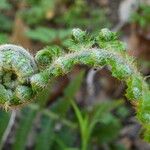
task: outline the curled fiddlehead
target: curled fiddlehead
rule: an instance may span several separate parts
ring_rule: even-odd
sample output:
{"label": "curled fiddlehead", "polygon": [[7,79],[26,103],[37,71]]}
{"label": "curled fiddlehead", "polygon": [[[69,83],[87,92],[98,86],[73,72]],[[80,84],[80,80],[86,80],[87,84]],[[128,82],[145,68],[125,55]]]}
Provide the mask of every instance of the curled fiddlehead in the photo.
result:
{"label": "curled fiddlehead", "polygon": [[135,63],[133,58],[128,56],[125,51],[125,45],[118,40],[117,34],[112,32],[107,29],[102,29],[97,36],[91,36],[84,31],[75,28],[72,32],[72,38],[66,41],[65,44],[66,48],[71,52],[67,54],[64,54],[59,47],[49,47],[45,48],[37,53],[34,60],[32,56],[22,48],[17,46],[11,45],[4,45],[0,47],[0,62],[1,66],[0,75],[0,104],[5,105],[13,106],[22,104],[31,101],[36,95],[40,91],[45,88],[50,80],[55,77],[68,73],[72,69],[74,65],[79,64],[84,64],[93,67],[97,67],[106,65],[110,66],[111,70],[113,76],[120,80],[124,81],[127,85],[126,96],[132,103],[133,99],[136,107],[137,117],[143,124],[146,130],[146,139],[149,139],[150,127],[150,92],[149,87],[146,83],[142,75],[138,71]]}
{"label": "curled fiddlehead", "polygon": [[7,45],[1,45],[0,48],[0,104],[9,105],[17,105],[25,102],[27,100],[25,99],[30,99],[33,97],[34,93],[30,84],[30,78],[33,74],[37,73],[38,69],[33,57],[23,48],[22,47],[9,44],[5,44]]}

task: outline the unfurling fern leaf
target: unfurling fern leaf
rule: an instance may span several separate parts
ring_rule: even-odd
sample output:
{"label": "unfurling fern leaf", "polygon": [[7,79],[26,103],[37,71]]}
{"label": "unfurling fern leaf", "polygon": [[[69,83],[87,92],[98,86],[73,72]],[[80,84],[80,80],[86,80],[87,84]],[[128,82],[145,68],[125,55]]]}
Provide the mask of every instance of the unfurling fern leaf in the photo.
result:
{"label": "unfurling fern leaf", "polygon": [[53,78],[67,73],[77,64],[83,64],[88,65],[92,67],[97,67],[106,65],[110,66],[111,70],[113,76],[120,80],[124,81],[127,85],[127,90],[126,95],[129,100],[135,100],[138,119],[143,123],[147,131],[149,131],[150,119],[150,90],[143,77],[138,71],[134,62],[133,58],[128,56],[125,51],[125,47],[123,43],[119,41],[116,34],[112,32],[107,29],[102,29],[96,38],[95,37],[91,37],[85,32],[79,29],[74,29],[72,33],[73,34],[72,39],[69,43],[68,49],[72,51],[68,54],[61,54],[60,49],[56,48],[46,48],[38,52],[34,59],[26,50],[20,47],[13,45],[2,45],[0,48],[0,105],[7,106],[11,107],[20,105],[31,101],[37,94],[40,91],[47,86],[49,81]]}
{"label": "unfurling fern leaf", "polygon": [[0,95],[0,104],[15,105],[23,103],[27,100],[25,99],[31,99],[33,96],[34,92],[29,82],[31,76],[38,72],[38,68],[33,57],[23,48],[21,47],[9,44],[4,45],[0,46],[0,67],[1,77],[0,90],[1,88]]}

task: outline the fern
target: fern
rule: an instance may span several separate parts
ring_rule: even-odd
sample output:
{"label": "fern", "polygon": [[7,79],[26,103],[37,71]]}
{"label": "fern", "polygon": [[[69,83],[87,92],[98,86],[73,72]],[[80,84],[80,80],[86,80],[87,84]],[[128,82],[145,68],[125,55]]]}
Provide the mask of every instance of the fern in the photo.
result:
{"label": "fern", "polygon": [[149,113],[150,107],[150,90],[143,77],[138,71],[134,62],[134,59],[128,56],[125,51],[125,47],[123,43],[119,41],[117,35],[107,29],[102,29],[99,34],[95,37],[91,36],[85,32],[79,29],[74,29],[72,33],[72,38],[69,45],[68,49],[71,49],[71,53],[59,55],[53,51],[51,55],[47,55],[50,61],[48,65],[39,68],[41,60],[46,58],[43,54],[45,51],[51,53],[50,48],[41,50],[36,54],[39,56],[35,56],[36,60],[24,49],[21,47],[13,45],[2,45],[0,48],[0,68],[1,72],[0,95],[0,104],[5,107],[9,107],[18,106],[25,103],[29,102],[36,97],[37,94],[48,85],[49,81],[56,77],[61,75],[66,74],[73,69],[74,65],[81,64],[88,65],[92,67],[97,67],[107,65],[111,67],[112,76],[116,77],[118,79],[123,81],[127,84],[127,88],[126,95],[129,100],[134,100],[136,107],[137,115],[138,119],[142,122],[145,128],[149,134],[150,112]]}

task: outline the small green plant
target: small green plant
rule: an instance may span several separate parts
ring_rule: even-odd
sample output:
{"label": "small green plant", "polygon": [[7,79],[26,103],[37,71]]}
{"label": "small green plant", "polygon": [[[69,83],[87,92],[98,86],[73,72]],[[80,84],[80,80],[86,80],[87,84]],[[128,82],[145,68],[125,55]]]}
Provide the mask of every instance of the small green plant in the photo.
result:
{"label": "small green plant", "polygon": [[[95,139],[97,139],[101,144],[104,142],[109,143],[111,140],[116,138],[118,134],[117,130],[119,130],[121,126],[121,125],[118,119],[109,112],[109,111],[113,109],[121,104],[120,102],[104,102],[97,104],[94,107],[92,112],[83,114],[79,109],[75,102],[72,100],[70,100],[73,108],[74,110],[79,123],[81,138],[81,150],[87,150],[89,145],[89,141],[91,140],[92,136],[92,134],[95,134]],[[107,127],[109,126],[110,124],[114,129],[114,131],[110,130],[109,131]],[[102,134],[97,137],[96,132],[100,132]],[[103,132],[98,130],[97,128],[100,124],[101,126],[99,130],[103,130]],[[107,132],[106,129],[106,127],[107,128]],[[92,118],[91,116],[92,114]]]}
{"label": "small green plant", "polygon": [[65,43],[70,53],[66,54],[58,47],[48,47],[41,50],[36,54],[34,59],[26,50],[21,47],[13,45],[2,45],[0,48],[0,66],[1,72],[0,97],[0,103],[3,107],[7,108],[8,107],[19,106],[27,103],[34,99],[41,90],[45,89],[48,84],[53,78],[61,75],[66,74],[73,69],[74,65],[78,64],[82,64],[97,67],[107,65],[111,67],[112,76],[116,77],[118,79],[123,81],[127,84],[126,97],[130,100],[135,103],[137,115],[138,119],[142,122],[145,129],[146,129],[145,136],[146,140],[149,140],[149,129],[150,115],[149,111],[150,105],[149,103],[150,93],[149,87],[145,81],[143,77],[138,71],[134,62],[133,58],[128,56],[125,51],[125,44],[119,41],[116,33],[112,32],[107,29],[103,29],[99,32],[97,36],[91,36],[84,31],[77,29],[73,29],[72,34],[72,38]]}

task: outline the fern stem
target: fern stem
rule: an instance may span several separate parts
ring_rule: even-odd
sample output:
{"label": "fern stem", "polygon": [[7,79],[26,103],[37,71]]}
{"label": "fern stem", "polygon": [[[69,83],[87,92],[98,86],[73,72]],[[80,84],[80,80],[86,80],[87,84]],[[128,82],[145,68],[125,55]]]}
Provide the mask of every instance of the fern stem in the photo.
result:
{"label": "fern stem", "polygon": [[150,96],[150,92],[149,88],[144,79],[142,75],[138,72],[136,67],[131,58],[127,55],[116,52],[97,48],[95,48],[86,50],[85,49],[78,52],[74,52],[57,58],[47,69],[35,75],[31,78],[31,83],[32,87],[36,89],[40,89],[45,87],[49,81],[55,77],[65,74],[66,74],[73,69],[74,65],[78,64],[82,64],[94,67],[101,67],[107,65],[111,67],[112,76],[116,77],[116,78],[125,82],[128,88],[127,87],[126,94],[127,98],[131,100],[135,100],[134,102],[137,107],[137,117],[138,117],[140,121],[145,123],[150,122],[150,112],[149,114],[150,104],[149,98]]}
{"label": "fern stem", "polygon": [[[34,75],[31,79],[31,83],[33,87],[42,88],[46,86],[49,81],[50,80],[54,77],[60,76],[61,75],[66,74],[73,69],[74,65],[78,64],[82,64],[94,67],[98,67],[107,65],[111,67],[112,75],[120,80],[122,80],[126,82],[128,86],[133,86],[130,84],[128,84],[131,78],[132,81],[132,78],[137,77],[137,78],[141,83],[145,90],[149,90],[146,83],[145,83],[144,79],[138,71],[133,63],[129,61],[129,57],[125,57],[125,56],[115,52],[96,48],[94,49],[82,50],[78,52],[70,53],[56,59],[49,67],[49,68],[38,74]],[[138,95],[135,90],[133,93],[132,99],[136,100],[141,99],[142,91],[142,90],[137,87],[135,87],[137,91],[139,93]],[[130,95],[127,94],[127,98],[131,99]],[[131,90],[134,90],[133,87],[131,87]]]}

